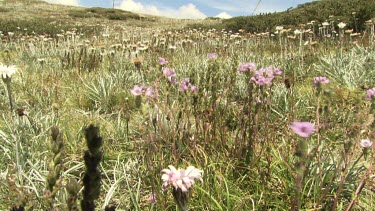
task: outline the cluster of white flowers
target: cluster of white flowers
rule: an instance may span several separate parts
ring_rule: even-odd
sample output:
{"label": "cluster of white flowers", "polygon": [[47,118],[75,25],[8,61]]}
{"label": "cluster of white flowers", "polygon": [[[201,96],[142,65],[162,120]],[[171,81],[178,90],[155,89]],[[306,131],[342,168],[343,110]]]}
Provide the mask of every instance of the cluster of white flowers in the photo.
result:
{"label": "cluster of white flowers", "polygon": [[169,164],[169,169],[166,169],[162,170],[163,190],[167,189],[169,185],[172,185],[176,190],[179,189],[183,192],[187,192],[189,188],[193,186],[195,183],[194,179],[199,179],[203,183],[202,176],[203,171],[198,169],[193,166],[189,166],[186,170],[184,169],[179,169],[177,170],[174,166],[170,165]]}

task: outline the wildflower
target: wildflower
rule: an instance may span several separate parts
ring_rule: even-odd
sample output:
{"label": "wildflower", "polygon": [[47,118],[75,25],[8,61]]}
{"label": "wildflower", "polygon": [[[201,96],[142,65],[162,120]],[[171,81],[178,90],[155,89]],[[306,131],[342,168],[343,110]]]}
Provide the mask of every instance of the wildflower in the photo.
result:
{"label": "wildflower", "polygon": [[370,100],[370,101],[374,99],[375,99],[375,87],[372,88],[366,91],[366,97],[365,95],[366,100]]}
{"label": "wildflower", "polygon": [[10,66],[4,65],[0,62],[0,74],[1,74],[3,78],[10,77],[16,72],[17,72],[18,69],[13,65]]}
{"label": "wildflower", "polygon": [[283,70],[282,72],[279,68],[274,68],[273,71],[274,74],[277,75],[282,75],[283,74]]}
{"label": "wildflower", "polygon": [[8,82],[9,81],[10,83],[11,76],[18,71],[18,68],[16,66],[12,65],[11,66],[3,65],[0,61],[0,73],[2,78],[4,82]]}
{"label": "wildflower", "polygon": [[294,132],[298,135],[305,138],[309,137],[315,130],[315,125],[309,122],[293,122],[290,126],[290,127],[293,131]]}
{"label": "wildflower", "polygon": [[190,86],[189,86],[191,91],[194,92],[198,92],[199,90],[197,86],[190,84]]}
{"label": "wildflower", "polygon": [[163,73],[168,79],[172,84],[176,84],[177,83],[176,80],[176,74],[173,70],[173,69],[168,68],[164,67],[162,70]]}
{"label": "wildflower", "polygon": [[178,170],[174,167],[170,165],[168,169],[162,170],[163,189],[165,190],[168,186],[172,185],[172,194],[180,210],[189,210],[188,205],[190,195],[189,190],[195,183],[194,179],[199,179],[203,183],[202,176],[203,171],[195,168],[194,166],[189,166],[186,170],[182,169],[178,169]]}
{"label": "wildflower", "polygon": [[177,181],[177,184],[180,189],[184,192],[187,192],[189,188],[193,186],[195,183],[194,179],[198,179],[202,182],[203,182],[202,175],[203,171],[195,168],[194,166],[190,166],[185,170],[180,170],[180,180]]}
{"label": "wildflower", "polygon": [[154,193],[150,193],[149,198],[149,203],[156,203],[157,202],[156,198],[156,194]]}
{"label": "wildflower", "polygon": [[322,76],[318,76],[320,77],[315,77],[313,81],[313,87],[317,87],[321,85],[322,84],[327,84],[331,81],[327,78]]}
{"label": "wildflower", "polygon": [[173,45],[169,45],[168,48],[168,49],[175,50],[177,49],[177,46]]}
{"label": "wildflower", "polygon": [[364,148],[368,148],[372,147],[373,143],[373,142],[368,139],[362,139],[359,144],[360,144],[360,146]]}
{"label": "wildflower", "polygon": [[284,29],[284,27],[282,26],[276,26],[276,31],[280,31]]}
{"label": "wildflower", "polygon": [[272,84],[273,78],[274,80],[275,75],[282,75],[283,72],[280,69],[276,68],[270,67],[265,69],[263,68],[262,68],[256,71],[254,71],[254,75],[251,77],[250,82],[254,83],[261,86],[264,85],[271,86]]}
{"label": "wildflower", "polygon": [[294,32],[295,35],[299,35],[302,34],[302,31],[298,29],[297,28]]}
{"label": "wildflower", "polygon": [[168,61],[165,59],[161,57],[159,57],[159,63],[160,65],[164,65],[168,64]]}
{"label": "wildflower", "polygon": [[264,85],[268,85],[269,87],[272,83],[273,76],[272,78],[265,77],[262,75],[258,75],[258,74],[256,75],[252,77],[251,77],[250,81],[261,86]]}
{"label": "wildflower", "polygon": [[168,77],[171,76],[175,76],[176,75],[174,71],[172,71],[174,70],[166,67],[165,67],[161,69],[163,70],[162,71],[164,75]]}
{"label": "wildflower", "polygon": [[[374,23],[373,22],[370,18],[370,20],[365,21],[365,24],[369,26],[370,26]],[[374,22],[375,24],[375,21]]]}
{"label": "wildflower", "polygon": [[208,56],[209,59],[216,59],[217,58],[217,54],[215,53],[209,53]]}
{"label": "wildflower", "polygon": [[169,185],[173,186],[175,190],[180,190],[183,192],[188,192],[189,188],[191,188],[195,183],[194,179],[197,179],[203,182],[202,175],[203,171],[198,169],[193,166],[189,166],[186,170],[182,169],[177,170],[174,166],[170,165],[169,164],[169,169],[166,169],[162,170],[163,189],[165,190]]}
{"label": "wildflower", "polygon": [[353,33],[354,30],[352,29],[347,29],[349,30],[345,30],[346,35],[347,34],[349,34]]}
{"label": "wildflower", "polygon": [[145,92],[145,94],[146,96],[154,99],[157,98],[157,95],[151,86],[147,87],[147,88]]}
{"label": "wildflower", "polygon": [[180,86],[178,90],[180,91],[184,91],[188,90],[189,86],[189,78],[185,78],[180,82]]}
{"label": "wildflower", "polygon": [[338,25],[339,28],[342,29],[346,27],[346,24],[342,22],[341,21]]}
{"label": "wildflower", "polygon": [[324,27],[331,25],[327,22],[323,22],[322,25]]}
{"label": "wildflower", "polygon": [[255,71],[256,67],[256,64],[254,63],[246,63],[242,64],[239,68],[239,70],[244,72],[245,71],[249,70],[251,71]]}
{"label": "wildflower", "polygon": [[178,188],[177,184],[177,180],[181,179],[180,178],[180,171],[175,168],[174,166],[170,165],[169,164],[169,169],[166,169],[162,170],[163,175],[162,176],[163,184],[163,188],[164,190],[167,189],[169,185],[172,185],[176,189]]}
{"label": "wildflower", "polygon": [[351,32],[350,37],[356,37],[362,34],[360,33],[352,33]]}
{"label": "wildflower", "polygon": [[145,87],[143,86],[135,85],[133,89],[130,91],[132,95],[137,96],[142,95],[142,94],[144,91]]}

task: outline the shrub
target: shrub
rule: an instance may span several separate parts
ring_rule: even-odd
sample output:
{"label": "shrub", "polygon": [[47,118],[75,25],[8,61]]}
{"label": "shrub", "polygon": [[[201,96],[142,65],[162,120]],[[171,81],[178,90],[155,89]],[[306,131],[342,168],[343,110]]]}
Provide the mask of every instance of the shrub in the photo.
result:
{"label": "shrub", "polygon": [[89,18],[94,17],[96,16],[92,13],[90,13],[85,10],[72,10],[70,11],[69,12],[69,16],[73,17],[74,18]]}

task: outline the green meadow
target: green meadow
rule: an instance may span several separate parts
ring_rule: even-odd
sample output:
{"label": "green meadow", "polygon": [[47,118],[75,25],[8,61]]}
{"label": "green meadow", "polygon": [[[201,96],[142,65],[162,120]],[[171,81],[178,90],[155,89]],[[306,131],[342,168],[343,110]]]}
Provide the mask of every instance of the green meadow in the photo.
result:
{"label": "green meadow", "polygon": [[[375,15],[373,3],[354,11],[346,11],[346,16],[321,13],[320,18],[294,19],[302,22],[278,22],[271,14],[222,20],[214,18],[202,20],[180,20],[137,14],[115,9],[67,7],[31,0],[25,1],[7,0],[0,3],[0,162],[0,210],[307,210],[375,210],[375,172],[374,167],[375,111]],[[311,3],[291,11],[297,15],[300,8],[313,8]],[[272,26],[262,24],[272,22]]]}

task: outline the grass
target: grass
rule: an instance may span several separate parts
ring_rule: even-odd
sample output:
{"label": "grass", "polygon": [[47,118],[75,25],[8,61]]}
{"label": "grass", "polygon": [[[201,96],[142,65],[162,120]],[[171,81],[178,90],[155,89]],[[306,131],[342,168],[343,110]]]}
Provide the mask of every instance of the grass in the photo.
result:
{"label": "grass", "polygon": [[[49,25],[38,26],[34,21],[7,22],[0,48],[0,61],[5,65],[16,65],[18,69],[9,82],[2,80],[0,88],[0,139],[1,143],[0,178],[3,184],[0,188],[0,210],[23,206],[28,210],[67,209],[79,206],[83,196],[83,177],[87,168],[83,156],[87,148],[85,132],[90,124],[98,126],[103,139],[101,163],[96,167],[101,173],[101,188],[99,197],[95,202],[97,210],[114,206],[121,210],[177,210],[170,188],[162,190],[161,171],[171,165],[182,168],[192,165],[203,171],[203,183],[197,181],[190,191],[190,209],[195,210],[289,210],[293,208],[303,210],[345,210],[355,201],[354,210],[371,210],[373,206],[373,148],[362,148],[359,143],[362,139],[374,140],[374,102],[365,99],[366,90],[373,88],[374,50],[373,34],[365,34],[360,37],[327,38],[315,33],[316,40],[300,40],[289,37],[294,32],[287,32],[278,35],[242,33],[238,35],[229,32],[199,29],[180,29],[192,22],[187,21],[181,28],[165,30],[173,20],[157,19],[151,28],[140,28],[135,25],[146,24],[148,20],[124,27],[114,22],[110,26],[106,14],[123,14],[119,11],[96,8],[72,11],[70,7],[62,14],[75,16],[74,21],[85,23],[95,19],[100,23],[96,29],[88,33],[84,27],[73,30],[70,21],[65,30],[62,25],[47,34],[56,35],[40,37]],[[251,71],[240,72],[238,67],[247,62],[256,62],[257,69],[275,67],[283,71],[283,75],[276,75],[269,87],[251,83]],[[308,138],[301,138],[288,127],[294,121],[312,122],[317,130]],[[157,98],[146,97],[146,93],[135,97],[130,92],[136,84],[151,87],[157,94]],[[198,92],[179,91],[183,78],[189,78],[189,83],[198,87]],[[174,70],[178,84],[172,84],[162,71],[165,66]],[[327,76],[331,82],[314,88],[312,84],[315,76]],[[34,35],[16,28],[20,24],[40,30]],[[8,89],[10,85],[14,110],[10,110]],[[159,56],[170,62],[163,67],[158,64]],[[58,128],[61,136],[50,136],[52,128]],[[208,53],[217,53],[217,59],[208,59]],[[62,140],[64,148],[56,147],[56,140]],[[149,194],[156,194],[156,203],[150,201]],[[8,30],[15,35],[7,35]]]}
{"label": "grass", "polygon": [[77,10],[76,9],[69,11],[69,16],[73,17],[74,18],[88,18],[92,17],[99,18],[106,18],[110,20],[120,20],[137,19],[141,19],[140,15],[133,13],[117,9],[107,9],[103,8],[93,7],[94,8],[90,8]]}

